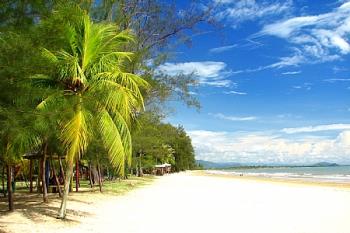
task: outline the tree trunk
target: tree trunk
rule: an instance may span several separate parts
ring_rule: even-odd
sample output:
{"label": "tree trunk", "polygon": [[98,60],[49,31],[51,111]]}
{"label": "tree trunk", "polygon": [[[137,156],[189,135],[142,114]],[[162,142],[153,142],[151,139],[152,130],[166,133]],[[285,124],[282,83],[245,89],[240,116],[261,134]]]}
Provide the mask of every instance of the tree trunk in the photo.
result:
{"label": "tree trunk", "polygon": [[14,209],[13,193],[12,186],[12,167],[9,165],[7,165],[7,185],[8,199],[8,203],[9,211],[13,211]]}
{"label": "tree trunk", "polygon": [[65,182],[64,187],[64,191],[58,216],[57,217],[57,218],[62,219],[64,219],[66,215],[66,207],[70,185],[73,173],[73,161],[72,163],[68,162],[66,170]]}
{"label": "tree trunk", "polygon": [[91,162],[89,162],[89,179],[91,188],[93,188],[92,173],[92,169]]}
{"label": "tree trunk", "polygon": [[37,192],[40,193],[42,192],[42,184],[41,182],[43,170],[42,172],[42,166],[41,161],[42,163],[41,158],[38,162],[39,174],[37,177]]}
{"label": "tree trunk", "polygon": [[141,163],[142,158],[142,154],[140,154],[139,161],[139,169],[138,176],[141,177],[143,176],[142,164]]}
{"label": "tree trunk", "polygon": [[[43,202],[47,203],[48,201],[47,187],[46,180],[46,148],[45,150],[44,148],[44,152],[42,162],[42,184],[43,198]],[[47,147],[47,146],[46,144],[45,148]]]}
{"label": "tree trunk", "polygon": [[59,157],[60,172],[64,181],[65,181],[65,176],[63,167],[62,163],[62,159]]}
{"label": "tree trunk", "polygon": [[34,192],[33,191],[33,161],[34,160],[30,159],[30,169],[29,174],[30,188],[30,193]]}
{"label": "tree trunk", "polygon": [[[72,192],[73,190],[73,169],[72,172],[69,188],[69,192]],[[73,167],[73,164],[72,165]]]}
{"label": "tree trunk", "polygon": [[54,179],[55,177],[56,186],[58,190],[59,194],[59,197],[62,197],[62,191],[61,189],[59,180],[56,174],[55,166],[54,165],[52,159],[51,160],[51,165],[53,173]]}
{"label": "tree trunk", "polygon": [[102,191],[102,182],[101,173],[100,166],[98,163],[97,167],[98,177],[99,189],[101,193]]}
{"label": "tree trunk", "polygon": [[2,170],[2,186],[3,196],[6,197],[5,184],[5,165],[3,165]]}
{"label": "tree trunk", "polygon": [[79,161],[77,158],[76,165],[76,175],[75,173],[76,179],[76,192],[78,192],[79,188]]}
{"label": "tree trunk", "polygon": [[139,164],[136,164],[136,169],[135,176],[139,177]]}

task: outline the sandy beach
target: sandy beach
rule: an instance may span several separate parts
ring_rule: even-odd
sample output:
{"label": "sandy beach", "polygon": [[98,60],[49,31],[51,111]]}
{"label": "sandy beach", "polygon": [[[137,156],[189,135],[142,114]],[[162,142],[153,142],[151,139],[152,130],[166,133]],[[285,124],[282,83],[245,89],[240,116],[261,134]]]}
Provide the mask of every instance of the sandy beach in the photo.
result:
{"label": "sandy beach", "polygon": [[10,214],[1,213],[0,220],[0,232],[114,232],[129,233],[162,232],[179,233],[205,232],[274,233],[350,233],[350,188],[277,182],[268,182],[264,180],[229,178],[221,176],[206,175],[202,173],[184,172],[184,173],[169,175],[158,178],[151,184],[132,191],[122,196],[115,196],[108,194],[96,194],[80,193],[71,195],[68,207],[68,219],[64,221],[56,220],[55,216],[59,201],[52,201],[47,205],[33,206],[29,204]]}

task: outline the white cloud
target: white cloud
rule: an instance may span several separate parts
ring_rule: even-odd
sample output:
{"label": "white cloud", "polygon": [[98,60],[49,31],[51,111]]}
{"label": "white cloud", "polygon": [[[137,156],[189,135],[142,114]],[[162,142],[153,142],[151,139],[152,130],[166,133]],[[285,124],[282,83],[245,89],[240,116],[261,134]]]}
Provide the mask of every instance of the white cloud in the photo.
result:
{"label": "white cloud", "polygon": [[342,78],[332,78],[330,79],[324,79],[323,81],[332,83],[337,82],[349,82],[350,80],[350,79]]}
{"label": "white cloud", "polygon": [[350,130],[350,124],[331,124],[327,125],[324,125],[310,126],[294,128],[288,128],[282,129],[282,132],[289,134],[300,133],[317,132],[322,131],[341,130]]}
{"label": "white cloud", "polygon": [[283,57],[279,59],[281,60],[277,62],[267,66],[264,68],[282,68],[288,66],[297,66],[305,61],[304,56],[297,54],[289,57]]}
{"label": "white cloud", "polygon": [[332,68],[334,73],[346,72],[348,69],[344,67],[333,66],[335,67]]}
{"label": "white cloud", "polygon": [[239,116],[241,117],[235,116],[228,116],[221,113],[211,114],[212,113],[208,114],[211,115],[219,119],[227,120],[232,121],[252,121],[257,119],[257,117],[253,116],[243,116],[245,117]]}
{"label": "white cloud", "polygon": [[306,62],[310,63],[325,62],[340,59],[342,55],[349,54],[350,50],[349,38],[350,32],[350,2],[346,2],[331,12],[317,15],[304,16],[296,17],[270,24],[264,26],[259,35],[270,35],[282,38],[290,42],[294,47],[293,55],[289,57],[293,61],[282,63],[277,63],[276,67],[278,68],[291,65],[294,66]]}
{"label": "white cloud", "polygon": [[302,89],[308,91],[310,91],[312,89],[312,85],[314,84],[308,83],[302,83],[304,84],[293,86],[292,87],[292,88],[297,89]]}
{"label": "white cloud", "polygon": [[291,9],[293,4],[292,0],[280,1],[270,1],[262,0],[264,1],[246,0],[214,0],[215,3],[219,3],[219,7],[220,5],[217,15],[217,19],[229,22],[234,27],[240,23],[246,21],[250,21],[263,18],[269,16],[275,16],[283,14],[289,13]]}
{"label": "white cloud", "polygon": [[281,73],[283,75],[296,75],[301,73],[301,71],[290,71]]}
{"label": "white cloud", "polygon": [[199,130],[188,132],[195,148],[197,159],[213,161],[232,161],[244,163],[284,163],[305,164],[326,161],[342,163],[350,163],[350,131],[344,131],[331,138],[305,136],[301,138],[290,138],[279,135],[262,132],[252,133],[246,133],[220,132]]}
{"label": "white cloud", "polygon": [[230,45],[219,47],[213,48],[208,51],[211,53],[220,53],[228,51],[238,46],[235,44],[231,45]]}
{"label": "white cloud", "polygon": [[222,93],[226,94],[239,95],[247,95],[247,93],[245,92],[231,91],[225,91]]}
{"label": "white cloud", "polygon": [[228,87],[232,85],[232,81],[226,78],[231,75],[230,71],[226,70],[226,63],[223,62],[205,61],[203,62],[196,62],[174,63],[170,63],[168,62],[159,66],[158,71],[166,74],[172,76],[181,75],[179,74],[189,75],[193,74],[198,80],[199,84],[204,85],[219,87]]}

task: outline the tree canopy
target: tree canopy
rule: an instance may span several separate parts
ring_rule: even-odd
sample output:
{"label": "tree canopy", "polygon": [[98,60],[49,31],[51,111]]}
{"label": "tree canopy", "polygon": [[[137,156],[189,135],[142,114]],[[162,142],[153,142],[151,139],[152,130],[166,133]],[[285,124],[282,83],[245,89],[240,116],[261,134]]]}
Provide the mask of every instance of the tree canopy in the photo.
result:
{"label": "tree canopy", "polygon": [[23,154],[34,151],[41,155],[45,164],[46,157],[53,154],[64,154],[66,163],[65,191],[59,217],[64,218],[69,185],[72,175],[74,162],[87,156],[88,161],[100,162],[122,177],[139,160],[145,168],[161,163],[171,163],[176,171],[195,168],[194,151],[190,139],[182,127],[176,127],[162,122],[165,104],[172,99],[179,100],[190,106],[198,107],[199,103],[190,93],[191,86],[197,84],[193,76],[180,74],[174,77],[157,71],[157,67],[171,56],[171,49],[178,44],[190,42],[190,34],[196,31],[196,26],[204,21],[210,22],[210,7],[197,8],[198,4],[189,4],[189,8],[180,12],[174,5],[157,0],[143,1],[131,0],[94,1],[28,0],[8,0],[0,3],[0,162],[9,169],[21,159]]}

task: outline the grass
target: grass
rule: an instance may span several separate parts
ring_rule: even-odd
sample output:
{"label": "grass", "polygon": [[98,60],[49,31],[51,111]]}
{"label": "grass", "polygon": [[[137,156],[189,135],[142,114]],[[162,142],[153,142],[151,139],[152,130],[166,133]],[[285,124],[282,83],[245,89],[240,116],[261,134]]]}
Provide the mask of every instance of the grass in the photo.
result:
{"label": "grass", "polygon": [[[129,191],[138,187],[141,187],[150,184],[156,178],[153,176],[145,176],[141,177],[131,176],[127,179],[123,180],[115,180],[111,181],[107,180],[103,182],[102,191],[104,192],[116,194],[123,194]],[[89,189],[91,190],[90,186],[89,181],[85,180],[81,180],[83,181],[80,181],[80,188],[85,189]],[[98,184],[94,184],[96,185],[93,188],[93,190],[98,190]]]}
{"label": "grass", "polygon": [[[154,176],[147,175],[142,177],[131,176],[127,179],[123,180],[124,179],[118,180],[120,179],[109,181],[111,180],[104,180],[102,187],[102,191],[105,193],[111,193],[120,195],[138,187],[141,187],[152,183],[155,178]],[[94,186],[95,187],[91,188],[88,180],[80,180],[80,185],[79,190],[86,192],[95,192],[100,190],[97,182]],[[27,193],[29,190],[29,183],[22,181],[16,181],[16,188],[15,193]],[[34,182],[34,193],[36,193],[36,182]],[[73,190],[75,190],[75,181],[73,181]],[[2,194],[2,187],[0,187],[0,194]],[[5,185],[5,191],[6,189],[6,183]]]}

